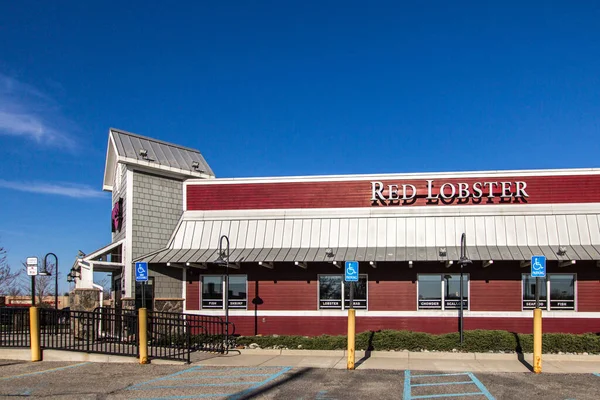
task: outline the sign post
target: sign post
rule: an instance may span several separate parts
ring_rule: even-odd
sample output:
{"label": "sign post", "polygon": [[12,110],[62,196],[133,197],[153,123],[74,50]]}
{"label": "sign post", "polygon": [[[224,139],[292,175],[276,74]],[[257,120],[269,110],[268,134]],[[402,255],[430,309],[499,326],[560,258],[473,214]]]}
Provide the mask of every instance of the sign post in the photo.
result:
{"label": "sign post", "polygon": [[348,350],[347,369],[351,370],[355,370],[355,310],[353,306],[354,298],[354,283],[358,281],[359,273],[359,265],[357,261],[346,261],[345,266],[345,282],[350,282],[350,294],[348,314]]}
{"label": "sign post", "polygon": [[135,264],[136,278],[136,282],[142,282],[142,308],[146,308],[145,299],[145,286],[148,279],[148,262],[136,262]]}
{"label": "sign post", "polygon": [[540,278],[546,278],[546,256],[532,256],[531,261],[531,276],[536,278],[535,293],[535,306],[533,318],[534,318],[533,324],[534,344],[534,364],[533,369],[536,374],[541,373],[542,335],[542,311],[539,307],[540,287]]}
{"label": "sign post", "polygon": [[27,271],[27,275],[31,276],[31,293],[32,299],[31,301],[32,307],[35,307],[35,277],[37,276],[38,272],[38,258],[36,257],[29,257],[26,259]]}

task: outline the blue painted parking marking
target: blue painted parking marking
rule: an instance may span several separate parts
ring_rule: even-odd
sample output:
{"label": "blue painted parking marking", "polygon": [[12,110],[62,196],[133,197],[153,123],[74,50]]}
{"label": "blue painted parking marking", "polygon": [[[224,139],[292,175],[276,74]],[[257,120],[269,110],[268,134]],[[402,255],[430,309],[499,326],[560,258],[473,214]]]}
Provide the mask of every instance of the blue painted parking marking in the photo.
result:
{"label": "blue painted parking marking", "polygon": [[77,364],[60,367],[53,368],[40,371],[33,372],[10,376],[0,377],[0,380],[14,379],[19,378],[42,374],[57,371],[59,371],[85,365],[90,363],[88,362],[82,362],[84,363],[79,363]]}
{"label": "blue painted parking marking", "polygon": [[593,375],[600,377],[600,373],[593,373]]}
{"label": "blue painted parking marking", "polygon": [[[405,377],[403,395],[403,400],[426,399],[445,398],[469,396],[484,396],[489,400],[496,400],[487,389],[473,373],[467,372],[463,373],[433,374],[424,374],[412,375],[410,370],[405,370]],[[467,391],[459,393],[424,394],[416,395],[412,395],[413,388],[423,388],[430,387],[451,386],[453,385],[474,385],[479,391]],[[424,378],[436,378],[438,377],[457,377],[458,381],[418,383],[413,383],[411,379]],[[469,380],[463,379],[468,376]]]}
{"label": "blue painted parking marking", "polygon": [[[258,367],[224,368],[201,366],[195,366],[166,376],[154,379],[131,386],[127,390],[142,391],[147,395],[152,396],[152,391],[158,391],[168,389],[172,395],[165,397],[147,397],[143,399],[162,400],[219,397],[235,400],[243,398],[262,386],[278,378],[293,368],[289,367]],[[198,389],[197,393],[177,395],[177,389],[188,390]],[[219,393],[203,393],[203,388],[209,389],[219,387]],[[239,378],[259,378],[246,381]],[[241,386],[249,386],[251,387],[237,389]],[[202,382],[206,379],[210,379],[210,382]]]}

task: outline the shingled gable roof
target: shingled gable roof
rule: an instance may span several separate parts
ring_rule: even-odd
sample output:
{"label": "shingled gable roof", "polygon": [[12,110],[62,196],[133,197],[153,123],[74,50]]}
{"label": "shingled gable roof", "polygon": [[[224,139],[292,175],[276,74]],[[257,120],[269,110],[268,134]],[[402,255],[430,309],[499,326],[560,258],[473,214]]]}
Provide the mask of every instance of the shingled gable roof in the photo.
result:
{"label": "shingled gable roof", "polygon": [[158,170],[165,175],[183,178],[200,178],[209,179],[215,177],[214,173],[200,152],[195,149],[188,148],[117,129],[109,128],[109,135],[103,186],[104,190],[112,191],[112,187],[117,164],[121,162],[125,164],[136,166],[144,170]]}

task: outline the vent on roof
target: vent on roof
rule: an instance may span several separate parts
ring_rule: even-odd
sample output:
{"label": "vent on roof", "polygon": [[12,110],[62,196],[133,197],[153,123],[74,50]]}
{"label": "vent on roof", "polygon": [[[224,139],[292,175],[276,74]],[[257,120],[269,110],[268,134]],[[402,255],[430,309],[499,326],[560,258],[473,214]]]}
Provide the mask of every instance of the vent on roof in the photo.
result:
{"label": "vent on roof", "polygon": [[198,161],[193,161],[192,164],[192,168],[197,171],[200,172],[205,172],[204,170],[200,169],[200,165]]}
{"label": "vent on roof", "polygon": [[139,154],[144,160],[149,161],[154,161],[153,159],[148,157],[148,153],[147,150],[142,148],[142,149],[139,150]]}

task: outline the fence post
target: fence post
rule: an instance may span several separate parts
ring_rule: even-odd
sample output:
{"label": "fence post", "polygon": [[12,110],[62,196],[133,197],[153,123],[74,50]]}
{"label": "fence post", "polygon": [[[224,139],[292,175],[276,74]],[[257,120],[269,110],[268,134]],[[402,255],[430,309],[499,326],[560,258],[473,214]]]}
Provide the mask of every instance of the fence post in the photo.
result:
{"label": "fence post", "polygon": [[147,308],[140,308],[138,312],[138,320],[139,332],[138,336],[139,344],[139,356],[140,364],[148,364],[148,355],[147,324]]}
{"label": "fence post", "polygon": [[39,311],[37,307],[30,307],[30,334],[31,356],[31,362],[41,361],[42,357],[41,357],[40,334],[39,315]]}

